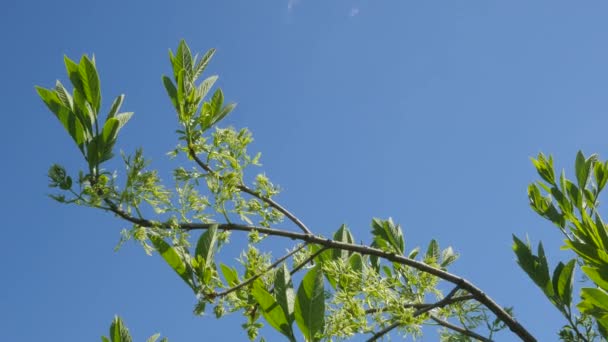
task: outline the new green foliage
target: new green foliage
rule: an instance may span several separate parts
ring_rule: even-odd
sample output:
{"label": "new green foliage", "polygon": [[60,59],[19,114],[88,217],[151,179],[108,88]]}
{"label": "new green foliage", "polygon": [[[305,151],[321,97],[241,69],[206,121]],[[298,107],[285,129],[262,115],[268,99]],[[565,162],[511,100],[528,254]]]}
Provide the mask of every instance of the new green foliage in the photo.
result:
{"label": "new green foliage", "polygon": [[[608,292],[608,231],[598,211],[598,198],[608,179],[608,163],[599,161],[597,154],[586,157],[580,150],[576,156],[574,167],[576,183],[567,179],[563,171],[558,182],[555,181],[553,161],[552,157],[547,158],[542,154],[532,161],[544,183],[540,182],[530,185],[528,192],[531,207],[540,215],[557,225],[564,236],[564,248],[573,251],[578,259],[569,260],[566,264],[559,262],[550,277],[547,258],[540,242],[537,255],[533,254],[530,246],[514,236],[514,249],[520,266],[567,319],[568,323],[560,333],[561,337],[567,339],[574,335],[579,339],[592,340],[596,333],[588,327],[586,322],[592,317],[598,325],[597,333],[607,338]],[[580,317],[574,311],[572,306],[573,292],[573,277],[577,263],[589,279],[586,283],[587,287],[581,289],[579,302],[576,306],[580,312]]]}
{"label": "new green foliage", "polygon": [[304,335],[306,341],[320,341],[324,329],[325,307],[324,288],[323,273],[319,267],[314,267],[306,274],[298,289],[295,304],[295,319],[298,326]]}

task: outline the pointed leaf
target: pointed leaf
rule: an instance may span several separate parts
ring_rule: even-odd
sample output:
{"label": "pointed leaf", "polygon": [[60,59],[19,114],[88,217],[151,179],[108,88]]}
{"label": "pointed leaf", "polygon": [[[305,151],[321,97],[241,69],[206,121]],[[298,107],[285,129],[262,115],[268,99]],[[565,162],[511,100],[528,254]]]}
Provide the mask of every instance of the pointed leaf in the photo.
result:
{"label": "pointed leaf", "polygon": [[128,328],[124,324],[121,318],[116,315],[110,327],[110,337],[113,342],[133,342],[129,332]]}
{"label": "pointed leaf", "polygon": [[216,50],[212,48],[212,49],[208,50],[206,53],[196,65],[194,69],[193,78],[193,80],[197,79],[203,72],[208,64],[215,53]]}
{"label": "pointed leaf", "polygon": [[432,239],[429,244],[427,248],[426,256],[425,260],[426,259],[433,263],[441,261],[440,260],[440,249],[438,244],[436,240]]}
{"label": "pointed leaf", "polygon": [[214,255],[217,245],[217,240],[218,236],[217,231],[217,225],[212,225],[208,230],[201,235],[197,243],[195,251],[195,255],[200,256],[204,259],[207,266],[214,264]]}
{"label": "pointed leaf", "polygon": [[163,258],[176,273],[195,291],[196,290],[192,281],[192,275],[188,268],[186,263],[178,252],[161,238],[155,235],[149,235],[150,240],[156,249]]}
{"label": "pointed leaf", "polygon": [[156,342],[159,337],[160,337],[160,333],[157,333],[149,337],[146,341],[147,342]]}
{"label": "pointed leaf", "polygon": [[217,81],[218,77],[217,75],[214,75],[207,78],[202,82],[201,83],[197,89],[197,96],[201,98],[202,99],[206,96],[208,92],[213,86],[216,81]]}
{"label": "pointed leaf", "polygon": [[229,286],[234,286],[238,284],[239,282],[238,273],[236,269],[228,266],[222,263],[220,263],[220,268],[225,279]]}
{"label": "pointed leaf", "polygon": [[178,99],[177,90],[175,86],[169,77],[163,75],[162,80],[168,95],[175,109],[179,112],[179,103]]}
{"label": "pointed leaf", "polygon": [[121,94],[114,100],[112,104],[106,120],[115,116],[119,111],[122,104],[124,100],[125,95],[123,94]]}
{"label": "pointed leaf", "polygon": [[290,326],[294,319],[294,314],[295,294],[291,278],[290,273],[285,263],[283,263],[281,268],[280,266],[275,275],[274,288],[274,292],[276,299],[278,303],[281,307],[287,318]]}
{"label": "pointed leaf", "polygon": [[560,302],[566,307],[570,307],[572,300],[573,278],[575,263],[575,259],[571,259],[567,264],[559,263],[554,272],[553,276],[553,280],[554,294],[558,297]]}
{"label": "pointed leaf", "polygon": [[318,266],[309,271],[304,277],[298,289],[295,305],[295,319],[298,326],[304,335],[306,341],[317,341],[321,340],[318,336],[324,332],[325,305],[323,273]]}
{"label": "pointed leaf", "polygon": [[263,283],[259,279],[254,282],[251,291],[251,295],[254,297],[260,308],[263,316],[270,325],[276,330],[288,337],[289,341],[295,341],[291,325],[287,317],[281,307],[275,299],[264,287]]}
{"label": "pointed leaf", "polygon": [[83,91],[87,100],[91,105],[94,110],[94,112],[96,115],[99,111],[101,104],[101,98],[100,83],[97,71],[95,66],[91,60],[87,56],[83,56],[80,61],[79,68],[79,73],[83,88]]}
{"label": "pointed leaf", "polygon": [[38,93],[49,109],[56,116],[73,139],[82,151],[81,145],[85,142],[85,130],[81,122],[71,110],[63,105],[56,92],[40,87],[35,87]]}
{"label": "pointed leaf", "polygon": [[125,113],[121,113],[115,116],[114,119],[118,120],[118,131],[128,122],[133,115],[135,113],[131,112],[123,112]]}
{"label": "pointed leaf", "polygon": [[[336,232],[333,237],[335,241],[353,244],[354,242],[353,236],[347,226],[344,223]],[[352,252],[346,251],[348,250],[333,249],[333,259],[345,259],[349,258],[349,257]]]}
{"label": "pointed leaf", "polygon": [[602,267],[582,266],[582,270],[596,285],[604,290],[608,291],[608,265],[605,265]]}

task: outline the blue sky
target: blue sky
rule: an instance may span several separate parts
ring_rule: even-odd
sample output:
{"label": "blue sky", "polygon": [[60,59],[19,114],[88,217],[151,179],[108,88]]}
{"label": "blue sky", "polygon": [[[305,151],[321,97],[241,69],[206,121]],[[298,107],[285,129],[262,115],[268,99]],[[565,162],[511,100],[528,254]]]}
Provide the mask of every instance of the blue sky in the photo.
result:
{"label": "blue sky", "polygon": [[[256,139],[253,148],[263,152],[264,171],[285,190],[279,199],[317,232],[328,235],[346,222],[359,240],[368,241],[371,217],[391,217],[403,225],[408,249],[437,238],[442,246],[452,245],[462,256],[451,270],[471,280],[502,305],[515,307],[517,318],[541,340],[552,340],[563,321],[516,264],[510,247],[512,233],[545,241],[553,265],[568,253],[556,251],[560,243],[558,232],[532,212],[527,203],[526,186],[538,178],[528,158],[541,151],[555,155],[558,166],[570,170],[577,150],[605,155],[608,95],[608,3],[599,1],[431,1],[297,0],[140,2],[26,1],[8,0],[0,13],[3,132],[0,139],[5,149],[1,174],[4,242],[0,252],[3,274],[0,284],[0,317],[5,341],[91,341],[105,333],[114,313],[123,316],[138,341],[158,330],[173,341],[245,339],[239,315],[221,319],[191,315],[194,300],[190,292],[157,256],[149,257],[134,243],[114,253],[120,229],[128,226],[107,213],[56,204],[47,197],[47,168],[58,161],[73,171],[85,167],[68,136],[34,93],[34,85],[52,86],[57,78],[65,80],[62,57],[94,52],[100,72],[105,109],[117,94],[126,93],[124,108],[136,114],[123,131],[117,146],[128,153],[141,146],[167,181],[173,164],[165,155],[175,144],[176,120],[159,78],[170,73],[167,51],[184,38],[199,52],[215,46],[217,54],[208,71],[219,75],[226,98],[240,105],[224,123],[251,129]],[[502,334],[500,341],[512,341],[512,335]],[[117,160],[108,167],[121,167]]]}

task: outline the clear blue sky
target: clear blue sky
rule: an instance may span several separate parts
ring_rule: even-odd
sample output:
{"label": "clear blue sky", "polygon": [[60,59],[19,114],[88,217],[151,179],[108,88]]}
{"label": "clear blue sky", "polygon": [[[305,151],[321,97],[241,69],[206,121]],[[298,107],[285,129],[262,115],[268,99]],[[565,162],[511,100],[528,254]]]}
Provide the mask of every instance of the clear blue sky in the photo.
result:
{"label": "clear blue sky", "polygon": [[[517,317],[542,341],[551,341],[563,321],[516,264],[511,249],[511,233],[543,240],[551,253],[553,266],[566,253],[558,253],[559,233],[527,207],[526,185],[537,178],[528,158],[542,151],[555,155],[559,166],[569,168],[578,149],[605,155],[608,102],[608,2],[599,1],[417,1],[311,0],[130,2],[120,1],[7,1],[0,12],[2,127],[1,141],[4,151],[1,174],[3,246],[0,251],[3,274],[0,284],[0,319],[4,341],[95,341],[105,332],[114,313],[123,316],[138,341],[158,330],[173,341],[243,340],[240,316],[219,320],[192,316],[193,296],[158,256],[149,257],[133,242],[113,253],[123,222],[104,212],[59,205],[47,198],[47,167],[57,161],[74,171],[85,167],[67,134],[34,93],[34,85],[52,86],[57,78],[64,80],[63,54],[76,58],[85,53],[96,53],[105,105],[120,92],[127,95],[124,108],[137,113],[122,133],[118,147],[130,153],[140,145],[168,180],[171,164],[164,154],[175,145],[176,120],[159,78],[170,71],[166,51],[184,37],[194,50],[219,49],[209,71],[218,74],[227,98],[240,104],[226,123],[251,129],[256,139],[254,148],[263,152],[264,171],[285,190],[279,199],[319,233],[328,234],[347,222],[358,240],[369,241],[370,218],[391,216],[404,226],[408,250],[437,237],[442,246],[452,245],[462,256],[451,271],[470,279],[501,304],[515,306]],[[504,333],[499,340],[510,341],[512,336]]]}

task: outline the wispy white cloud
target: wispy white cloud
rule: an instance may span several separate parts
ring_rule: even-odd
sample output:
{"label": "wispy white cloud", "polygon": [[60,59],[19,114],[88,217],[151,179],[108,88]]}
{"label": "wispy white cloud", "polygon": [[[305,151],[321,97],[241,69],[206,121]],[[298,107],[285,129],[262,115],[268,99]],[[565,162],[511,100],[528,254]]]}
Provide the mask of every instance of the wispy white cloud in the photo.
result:
{"label": "wispy white cloud", "polygon": [[288,0],[287,7],[288,11],[291,12],[295,7],[297,5],[300,3],[300,0]]}
{"label": "wispy white cloud", "polygon": [[349,16],[352,17],[353,17],[359,14],[360,10],[358,9],[360,8],[354,7],[350,9]]}

